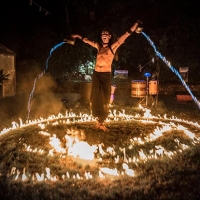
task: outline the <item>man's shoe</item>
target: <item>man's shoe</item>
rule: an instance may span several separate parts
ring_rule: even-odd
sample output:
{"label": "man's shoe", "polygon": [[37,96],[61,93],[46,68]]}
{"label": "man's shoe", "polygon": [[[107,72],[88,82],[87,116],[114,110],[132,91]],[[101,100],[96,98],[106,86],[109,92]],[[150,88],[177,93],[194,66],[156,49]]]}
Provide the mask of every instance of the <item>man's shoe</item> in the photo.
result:
{"label": "man's shoe", "polygon": [[106,127],[104,121],[103,123],[98,121],[97,122],[95,125],[95,128],[98,129],[103,130],[105,132],[109,132],[110,130]]}
{"label": "man's shoe", "polygon": [[97,122],[95,125],[95,128],[98,129],[99,129],[99,128],[101,124],[102,123]]}
{"label": "man's shoe", "polygon": [[105,132],[109,132],[110,131],[104,124],[100,124],[99,128],[97,129],[100,129],[104,131]]}

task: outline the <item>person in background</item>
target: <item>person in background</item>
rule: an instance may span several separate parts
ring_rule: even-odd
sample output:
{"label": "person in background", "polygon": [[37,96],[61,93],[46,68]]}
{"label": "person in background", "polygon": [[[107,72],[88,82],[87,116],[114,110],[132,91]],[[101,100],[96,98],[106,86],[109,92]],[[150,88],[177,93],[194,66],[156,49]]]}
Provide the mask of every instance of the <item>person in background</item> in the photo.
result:
{"label": "person in background", "polygon": [[97,42],[89,40],[89,39],[78,34],[73,34],[70,36],[74,39],[78,38],[84,42],[85,43],[97,49],[97,53],[95,66],[92,78],[91,102],[90,102],[92,113],[93,116],[96,117],[97,121],[96,128],[107,132],[110,130],[105,126],[105,121],[108,116],[109,112],[109,104],[111,92],[111,78],[112,64],[114,57],[115,54],[118,48],[123,44],[127,37],[128,37],[137,29],[140,22],[137,22],[120,37],[114,43],[110,44],[110,40],[112,36],[110,31],[107,29],[103,29],[101,32],[101,37],[102,43],[100,44]]}

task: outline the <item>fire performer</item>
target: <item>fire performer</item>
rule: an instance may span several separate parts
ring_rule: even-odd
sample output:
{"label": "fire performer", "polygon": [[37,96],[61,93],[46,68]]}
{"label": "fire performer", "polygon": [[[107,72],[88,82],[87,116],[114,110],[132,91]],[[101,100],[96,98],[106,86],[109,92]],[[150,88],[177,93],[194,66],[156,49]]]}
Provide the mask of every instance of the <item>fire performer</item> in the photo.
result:
{"label": "fire performer", "polygon": [[111,72],[112,68],[111,67],[116,50],[123,44],[127,37],[129,37],[137,28],[140,22],[136,22],[133,26],[120,37],[118,38],[116,42],[110,44],[110,40],[112,36],[110,31],[107,29],[102,30],[101,33],[102,44],[89,40],[89,39],[78,34],[73,34],[70,36],[74,39],[78,38],[84,42],[85,43],[97,49],[97,53],[96,62],[93,74],[92,81],[92,87],[90,103],[92,112],[92,115],[97,118],[97,121],[96,128],[108,132],[109,130],[105,125],[105,121],[108,115],[109,111],[109,104],[111,92]]}

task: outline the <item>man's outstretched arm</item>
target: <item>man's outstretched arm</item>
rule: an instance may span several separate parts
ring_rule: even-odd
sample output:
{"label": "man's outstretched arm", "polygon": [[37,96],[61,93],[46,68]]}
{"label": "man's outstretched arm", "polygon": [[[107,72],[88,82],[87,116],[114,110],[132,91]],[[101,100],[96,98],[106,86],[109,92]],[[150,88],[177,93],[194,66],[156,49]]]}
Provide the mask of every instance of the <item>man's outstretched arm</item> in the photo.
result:
{"label": "man's outstretched arm", "polygon": [[119,37],[117,41],[112,45],[111,46],[114,52],[115,52],[120,45],[123,44],[127,37],[129,37],[137,28],[139,24],[139,22],[137,22],[128,30],[120,37]]}
{"label": "man's outstretched arm", "polygon": [[83,41],[83,42],[88,44],[92,46],[93,47],[97,48],[97,43],[88,39],[89,38],[82,37],[81,35],[77,34],[72,34],[71,37],[75,39],[77,38]]}

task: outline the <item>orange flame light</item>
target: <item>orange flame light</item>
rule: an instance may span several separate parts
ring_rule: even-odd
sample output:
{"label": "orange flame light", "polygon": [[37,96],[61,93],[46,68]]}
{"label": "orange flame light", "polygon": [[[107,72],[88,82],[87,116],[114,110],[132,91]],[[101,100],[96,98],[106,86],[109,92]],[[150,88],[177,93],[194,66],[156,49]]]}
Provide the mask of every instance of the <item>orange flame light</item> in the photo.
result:
{"label": "orange flame light", "polygon": [[[138,151],[138,157],[133,156],[131,157],[126,155],[126,151],[133,148],[136,145],[142,145],[148,142],[154,141],[163,136],[164,133],[174,130],[180,130],[196,144],[199,143],[200,139],[197,135],[184,126],[184,124],[188,124],[200,130],[200,124],[180,119],[174,117],[170,118],[157,116],[151,116],[151,110],[140,107],[144,112],[142,116],[138,115],[134,116],[130,115],[126,115],[124,109],[117,114],[116,110],[110,112],[107,122],[116,122],[120,120],[128,121],[136,121],[144,123],[160,124],[153,130],[154,131],[144,138],[136,137],[132,138],[128,147],[124,147],[119,149],[123,153],[123,158],[115,152],[113,147],[104,148],[104,144],[89,145],[85,140],[86,139],[85,134],[82,130],[67,129],[65,137],[66,142],[64,146],[56,134],[52,135],[46,131],[44,131],[47,124],[54,126],[57,124],[63,124],[84,123],[96,121],[93,117],[89,115],[81,113],[77,115],[72,112],[68,112],[64,115],[60,114],[50,116],[46,119],[40,118],[41,119],[30,120],[25,123],[24,124],[20,118],[19,123],[12,122],[12,127],[3,129],[0,133],[2,135],[7,133],[12,130],[18,129],[29,126],[36,125],[41,129],[39,133],[49,138],[49,143],[52,148],[48,153],[48,156],[54,156],[55,153],[61,155],[61,157],[66,155],[85,160],[95,160],[95,156],[97,149],[101,156],[98,160],[103,160],[103,156],[107,154],[113,156],[116,163],[123,159],[122,169],[119,170],[117,166],[113,168],[106,167],[99,167],[98,178],[104,178],[108,175],[117,177],[125,175],[133,177],[138,173],[134,170],[129,168],[129,163],[135,163],[136,165],[141,162],[146,162],[151,159],[155,159],[166,156],[172,159],[176,151],[168,151],[161,145],[155,145],[154,149],[145,152],[141,147]],[[49,180],[54,182],[59,180],[58,176],[52,176],[51,173],[50,168],[46,165],[45,172],[40,174],[36,172],[36,173],[32,175],[32,180],[40,181]],[[90,172],[86,172],[83,174],[71,174],[67,172],[60,178],[63,180],[71,178],[76,179],[90,179],[94,178]],[[19,176],[22,176],[21,180],[25,182],[28,178],[25,167],[21,173],[16,167],[12,167],[10,174],[15,176],[15,180],[19,180]],[[32,147],[28,144],[23,144],[25,151],[34,153],[43,154],[45,150]],[[175,144],[180,147],[180,152],[190,147],[186,144],[182,144],[179,139],[174,139]]]}

